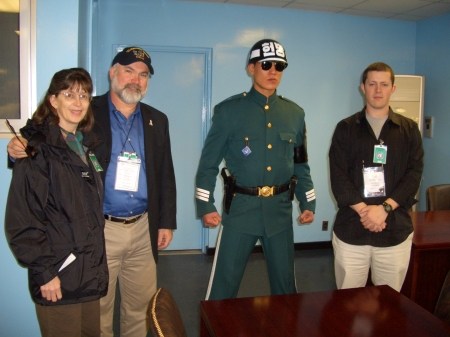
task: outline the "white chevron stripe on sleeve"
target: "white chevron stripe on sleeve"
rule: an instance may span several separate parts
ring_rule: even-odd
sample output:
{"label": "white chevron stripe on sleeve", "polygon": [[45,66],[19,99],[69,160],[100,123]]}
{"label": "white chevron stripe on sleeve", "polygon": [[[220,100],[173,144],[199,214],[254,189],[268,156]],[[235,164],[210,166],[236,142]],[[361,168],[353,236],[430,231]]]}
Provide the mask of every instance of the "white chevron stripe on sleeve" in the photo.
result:
{"label": "white chevron stripe on sleeve", "polygon": [[200,188],[196,188],[196,198],[203,201],[208,202],[209,200],[210,192],[207,190],[202,189]]}
{"label": "white chevron stripe on sleeve", "polygon": [[313,188],[312,190],[308,191],[304,194],[306,194],[307,201],[309,202],[316,199],[315,193]]}

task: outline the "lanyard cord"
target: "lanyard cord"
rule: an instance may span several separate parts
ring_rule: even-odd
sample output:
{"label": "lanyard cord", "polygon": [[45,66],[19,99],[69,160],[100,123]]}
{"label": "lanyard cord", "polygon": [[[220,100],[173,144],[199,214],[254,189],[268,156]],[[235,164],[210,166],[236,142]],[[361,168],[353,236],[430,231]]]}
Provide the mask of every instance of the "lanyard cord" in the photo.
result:
{"label": "lanyard cord", "polygon": [[[128,131],[128,133],[125,131],[121,123],[116,114],[114,114],[119,126],[122,130],[126,136],[126,138],[122,146],[121,152],[119,153],[123,154],[123,151],[125,147],[126,142],[128,141],[134,153],[136,153],[136,152],[133,146],[129,137],[129,135],[133,126],[135,119],[136,115],[134,114],[132,115],[133,121],[132,119],[131,125]],[[120,112],[117,110],[116,110],[116,111]]]}

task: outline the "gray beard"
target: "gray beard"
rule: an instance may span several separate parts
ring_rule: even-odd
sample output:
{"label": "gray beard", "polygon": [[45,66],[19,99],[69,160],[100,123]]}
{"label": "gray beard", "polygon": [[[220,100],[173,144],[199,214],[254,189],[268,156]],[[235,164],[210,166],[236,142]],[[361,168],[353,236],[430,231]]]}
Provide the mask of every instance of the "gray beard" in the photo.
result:
{"label": "gray beard", "polygon": [[143,91],[140,88],[139,91],[135,91],[128,88],[128,84],[124,87],[122,88],[118,85],[116,80],[114,78],[111,82],[111,87],[112,89],[115,93],[124,103],[129,104],[137,104],[145,95],[147,91],[147,90]]}

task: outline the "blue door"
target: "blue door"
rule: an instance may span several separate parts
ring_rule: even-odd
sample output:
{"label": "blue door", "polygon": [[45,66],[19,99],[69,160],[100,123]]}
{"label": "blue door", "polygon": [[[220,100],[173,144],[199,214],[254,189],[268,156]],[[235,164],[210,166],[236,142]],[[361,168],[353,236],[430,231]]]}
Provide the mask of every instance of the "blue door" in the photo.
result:
{"label": "blue door", "polygon": [[174,233],[174,238],[167,250],[184,250],[203,249],[205,240],[204,235],[209,233],[202,227],[201,221],[196,218],[194,199],[195,177],[206,131],[206,121],[210,122],[210,74],[211,50],[198,48],[168,47],[141,46],[150,54],[155,73],[151,77],[147,94],[143,102],[148,104],[163,112],[168,116],[171,140],[171,144],[177,187],[177,222],[178,228]]}

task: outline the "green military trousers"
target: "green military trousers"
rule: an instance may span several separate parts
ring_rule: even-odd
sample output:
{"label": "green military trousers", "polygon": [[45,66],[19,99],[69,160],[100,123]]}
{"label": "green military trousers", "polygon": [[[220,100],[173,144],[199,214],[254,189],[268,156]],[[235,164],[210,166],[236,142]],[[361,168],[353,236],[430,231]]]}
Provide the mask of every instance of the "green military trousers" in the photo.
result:
{"label": "green military trousers", "polygon": [[265,233],[261,236],[250,235],[237,232],[221,225],[218,238],[213,266],[207,292],[206,299],[211,300],[231,298],[236,298],[242,278],[249,258],[255,245],[259,239],[263,249],[267,265],[271,291],[271,295],[287,294],[296,293],[295,275],[294,268],[294,255],[293,228],[281,232],[269,238]]}

